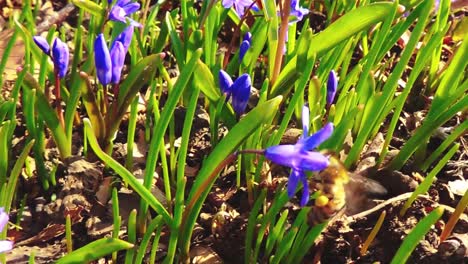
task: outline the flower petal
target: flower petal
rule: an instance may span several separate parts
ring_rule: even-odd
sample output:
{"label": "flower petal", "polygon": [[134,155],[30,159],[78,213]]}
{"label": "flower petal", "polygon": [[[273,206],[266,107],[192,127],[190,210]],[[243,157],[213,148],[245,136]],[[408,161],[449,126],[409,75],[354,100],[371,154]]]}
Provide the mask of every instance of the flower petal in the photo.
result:
{"label": "flower petal", "polygon": [[308,182],[306,174],[303,171],[300,178],[300,179],[303,185],[302,195],[300,203],[300,206],[304,206],[308,203],[309,199],[309,193]]}
{"label": "flower petal", "polygon": [[310,120],[310,112],[309,108],[307,104],[304,104],[303,108],[302,109],[302,121],[303,131],[302,138],[306,138],[308,135],[309,126]]}
{"label": "flower petal", "polygon": [[300,148],[304,151],[308,151],[314,149],[330,137],[332,133],[334,128],[332,123],[327,123],[325,126],[315,133],[309,137],[305,138],[301,141],[302,147]]}
{"label": "flower petal", "polygon": [[52,57],[54,62],[54,66],[56,69],[60,78],[63,78],[66,74],[68,68],[69,60],[69,50],[67,45],[58,38],[56,38],[53,44],[52,49]]}
{"label": "flower petal", "polygon": [[13,248],[13,243],[12,241],[4,240],[2,241],[0,241],[0,253],[10,250]]}
{"label": "flower petal", "polygon": [[140,4],[136,2],[132,2],[134,3],[129,3],[125,5],[122,6],[127,16],[133,13],[134,13],[140,9]]}
{"label": "flower petal", "polygon": [[50,52],[50,47],[47,41],[44,37],[40,36],[34,36],[33,39],[36,44],[45,54],[49,54]]}
{"label": "flower petal", "polygon": [[109,15],[109,19],[113,21],[119,21],[125,23],[126,23],[126,14],[125,10],[121,7],[117,5],[116,5],[112,7],[110,12]]}
{"label": "flower petal", "polygon": [[133,35],[134,31],[134,27],[131,25],[129,25],[117,36],[114,42],[115,44],[117,40],[118,41],[122,43],[125,50],[125,54],[127,52],[132,40]]}
{"label": "flower petal", "polygon": [[239,50],[239,62],[242,62],[243,58],[250,47],[250,42],[246,40],[244,40],[241,44]]}
{"label": "flower petal", "polygon": [[288,179],[287,188],[287,193],[289,198],[293,197],[296,191],[297,185],[299,181],[302,171],[297,171],[299,170],[292,169],[290,175]]}
{"label": "flower petal", "polygon": [[309,151],[305,152],[300,152],[296,153],[294,157],[289,159],[293,165],[289,167],[291,167],[299,170],[312,171],[319,171],[325,169],[329,164],[329,158],[318,152]]}
{"label": "flower petal", "polygon": [[336,94],[338,83],[336,74],[334,70],[331,70],[329,74],[329,77],[327,83],[327,104],[332,104],[334,100]]}
{"label": "flower petal", "polygon": [[293,161],[295,157],[299,152],[296,146],[294,145],[274,145],[276,146],[271,146],[265,149],[264,156],[271,161],[277,164],[290,167],[293,167]]}
{"label": "flower petal", "polygon": [[94,44],[95,54],[95,62],[96,72],[98,79],[102,85],[106,85],[110,83],[112,76],[112,64],[109,51],[103,35],[101,32],[96,39]]}
{"label": "flower petal", "polygon": [[126,53],[123,44],[119,41],[115,41],[113,46],[110,52],[110,56],[112,63],[112,75],[111,82],[115,84],[119,83],[119,82],[121,78],[121,74],[123,67],[125,59]]}
{"label": "flower petal", "polygon": [[8,214],[4,212],[4,208],[2,207],[0,207],[0,233],[3,230],[8,222],[9,218]]}
{"label": "flower petal", "polygon": [[222,92],[227,95],[229,96],[232,91],[231,87],[233,83],[233,81],[229,75],[228,73],[223,70],[220,70],[219,73],[219,84]]}
{"label": "flower petal", "polygon": [[222,6],[225,8],[231,8],[233,5],[235,1],[233,0],[222,0]]}
{"label": "flower petal", "polygon": [[237,78],[236,80],[233,84],[231,90],[232,88],[232,105],[234,109],[235,112],[239,115],[241,115],[245,111],[248,101],[250,97],[251,87],[251,83],[250,76],[246,73]]}

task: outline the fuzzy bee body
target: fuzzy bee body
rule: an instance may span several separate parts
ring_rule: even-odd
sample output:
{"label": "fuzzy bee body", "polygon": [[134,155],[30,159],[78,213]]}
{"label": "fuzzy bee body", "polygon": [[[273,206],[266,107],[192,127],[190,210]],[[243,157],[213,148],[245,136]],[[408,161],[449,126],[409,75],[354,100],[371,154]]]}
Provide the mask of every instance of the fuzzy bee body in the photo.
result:
{"label": "fuzzy bee body", "polygon": [[350,173],[340,161],[339,159],[330,154],[329,159],[330,163],[328,167],[319,173],[315,180],[311,184],[310,188],[318,190],[319,194],[308,215],[308,221],[311,226],[322,223],[334,217],[340,212],[344,211],[345,207],[352,210],[347,212],[354,213],[362,209],[369,202],[368,195],[370,194],[385,195],[386,189],[378,183],[372,180]]}

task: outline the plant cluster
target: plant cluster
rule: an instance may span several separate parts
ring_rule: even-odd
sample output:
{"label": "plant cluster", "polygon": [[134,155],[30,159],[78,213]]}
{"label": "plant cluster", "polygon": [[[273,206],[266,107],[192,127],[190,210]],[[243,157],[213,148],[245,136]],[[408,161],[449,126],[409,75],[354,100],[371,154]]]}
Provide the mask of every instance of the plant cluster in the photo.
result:
{"label": "plant cluster", "polygon": [[[15,210],[19,220],[21,197],[16,197],[22,170],[32,159],[36,169],[32,174],[37,178],[44,193],[59,191],[55,173],[59,165],[77,156],[100,162],[119,180],[139,196],[139,206],[129,215],[126,240],[119,235],[122,221],[119,211],[118,184],[110,184],[114,228],[111,237],[98,239],[78,249],[72,247],[70,215],[66,215],[68,252],[57,263],[84,263],[107,257],[117,261],[117,252],[124,252],[125,263],[155,262],[160,238],[164,234],[167,245],[165,255],[157,260],[166,263],[189,262],[194,230],[212,187],[224,174],[224,167],[236,166],[236,189],[245,189],[249,209],[243,249],[245,262],[298,263],[302,262],[329,221],[311,226],[307,219],[314,204],[323,206],[334,201],[323,189],[315,192],[309,187],[318,173],[329,168],[333,153],[344,153],[343,168],[354,168],[369,141],[385,130],[384,139],[375,166],[398,171],[408,164],[426,176],[401,210],[402,217],[418,196],[428,191],[435,177],[461,146],[456,140],[467,131],[468,121],[461,120],[436,150],[431,150],[429,140],[446,123],[466,113],[468,104],[466,71],[468,62],[468,33],[455,36],[450,17],[458,1],[375,1],[241,0],[166,1],[98,0],[70,0],[78,8],[77,25],[71,32],[52,26],[45,32],[37,32],[32,22],[37,14],[30,1],[25,1],[21,15],[10,18],[14,31],[0,65],[2,73],[12,47],[19,37],[25,44],[25,59],[13,85],[1,80],[11,91],[10,96],[0,100],[0,253],[14,249],[14,243],[7,235],[8,213]],[[209,115],[210,150],[193,179],[186,176],[186,167],[196,111],[201,109]],[[398,153],[387,162],[405,106],[416,92],[426,99],[424,120],[405,140]],[[436,207],[415,226],[394,255],[392,263],[403,263],[444,211],[442,207]],[[133,170],[138,108],[144,104],[144,140],[148,148],[142,182],[135,177]],[[447,237],[468,204],[468,189],[461,199],[441,235],[442,240]],[[291,169],[287,182],[274,187],[274,193],[267,184],[272,182],[270,167],[279,166]],[[20,156],[14,157],[12,141],[19,122],[28,130]],[[118,162],[113,152],[118,134],[126,137],[127,156],[124,164]],[[439,67],[447,38],[450,34],[457,45],[445,67]],[[298,123],[303,133],[295,143],[282,143],[286,130]],[[45,164],[48,142],[52,140],[60,156],[52,169]],[[311,9],[323,14],[324,31],[314,32]],[[156,167],[161,167],[160,185],[163,198],[153,195]],[[399,54],[394,54],[392,49],[404,36],[408,36]],[[177,107],[185,108],[184,120],[177,120],[174,114]],[[176,142],[175,124],[182,124],[181,139]],[[288,201],[296,204],[295,211],[285,205]],[[227,133],[221,137],[219,127],[225,128]],[[0,262],[6,262],[5,254],[0,254]],[[176,78],[171,77],[170,70],[177,72]],[[76,141],[76,134],[84,139]]]}

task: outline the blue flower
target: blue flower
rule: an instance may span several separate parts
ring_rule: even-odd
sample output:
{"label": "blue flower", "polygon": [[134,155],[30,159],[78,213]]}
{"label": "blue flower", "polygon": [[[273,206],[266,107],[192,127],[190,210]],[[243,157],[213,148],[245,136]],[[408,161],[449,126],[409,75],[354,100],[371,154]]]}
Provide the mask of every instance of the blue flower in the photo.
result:
{"label": "blue flower", "polygon": [[224,8],[231,8],[233,5],[235,8],[235,10],[239,17],[241,17],[244,15],[245,9],[251,5],[252,5],[253,1],[249,0],[222,0],[222,4]]}
{"label": "blue flower", "polygon": [[247,32],[244,36],[241,44],[239,50],[239,63],[242,62],[243,58],[245,55],[248,49],[250,48],[251,44],[251,40],[252,34],[249,32]]}
{"label": "blue flower", "polygon": [[67,45],[58,38],[55,39],[52,48],[52,53],[49,45],[47,41],[44,37],[40,36],[34,36],[33,39],[37,46],[46,54],[52,58],[54,64],[54,68],[60,78],[63,78],[66,74],[68,68],[69,62],[69,50]]}
{"label": "blue flower", "polygon": [[115,84],[119,83],[121,77],[121,73],[123,68],[124,63],[126,54],[125,49],[123,45],[120,41],[115,41],[112,47],[110,52],[110,56],[112,63],[112,73],[111,82]]}
{"label": "blue flower", "polygon": [[131,25],[134,26],[138,27],[142,27],[143,26],[139,23],[128,17],[132,14],[134,13],[140,9],[140,4],[135,2],[131,2],[131,0],[117,0],[116,4],[111,8],[109,15],[109,19],[115,21],[119,21],[125,23],[127,23],[127,19],[129,20]]}
{"label": "blue flower", "polygon": [[235,112],[240,115],[244,112],[248,102],[250,96],[251,86],[251,80],[249,74],[245,73],[238,78],[233,82],[230,76],[224,71],[220,69],[219,76],[219,81],[221,89],[223,93],[226,97],[226,102],[232,95],[232,105]]}
{"label": "blue flower", "polygon": [[303,108],[302,120],[303,126],[303,135],[295,145],[277,145],[266,148],[264,154],[266,158],[277,164],[293,168],[289,177],[287,189],[288,196],[291,197],[294,195],[299,181],[301,181],[303,186],[303,191],[300,203],[301,206],[306,205],[309,199],[309,192],[306,171],[319,171],[325,169],[329,164],[329,158],[319,152],[313,150],[323,142],[329,138],[333,131],[333,123],[327,123],[324,127],[311,136],[308,136],[309,116],[309,108],[305,105]]}
{"label": "blue flower", "polygon": [[50,47],[47,41],[44,37],[40,36],[34,36],[33,39],[36,44],[45,54],[49,55],[50,53]]}
{"label": "blue flower", "polygon": [[102,33],[98,35],[95,41],[94,46],[95,58],[95,62],[96,72],[98,79],[102,85],[106,85],[110,83],[112,76],[112,64],[110,54],[103,34]]}
{"label": "blue flower", "polygon": [[58,38],[56,38],[53,44],[52,49],[52,58],[54,62],[54,67],[56,71],[57,71],[60,78],[63,78],[66,74],[68,68],[69,62],[69,50],[67,45]]}
{"label": "blue flower", "polygon": [[331,70],[329,74],[329,77],[327,83],[327,95],[326,102],[327,100],[327,105],[331,105],[333,102],[336,94],[338,83],[337,77],[335,71],[333,70]]}
{"label": "blue flower", "polygon": [[[0,207],[0,232],[4,229],[9,220],[9,215],[4,212],[4,208]],[[13,242],[11,241],[5,240],[1,240],[0,243],[0,253],[10,250],[13,248]]]}
{"label": "blue flower", "polygon": [[291,2],[291,6],[290,15],[294,17],[293,21],[290,21],[290,23],[292,23],[300,21],[304,18],[303,17],[309,13],[309,10],[305,8],[300,7],[299,5],[299,1],[297,0],[292,0]]}
{"label": "blue flower", "polygon": [[129,46],[130,46],[134,31],[134,26],[130,25],[129,25],[117,36],[114,43],[117,41],[121,42],[123,45],[125,52],[126,53],[127,53]]}

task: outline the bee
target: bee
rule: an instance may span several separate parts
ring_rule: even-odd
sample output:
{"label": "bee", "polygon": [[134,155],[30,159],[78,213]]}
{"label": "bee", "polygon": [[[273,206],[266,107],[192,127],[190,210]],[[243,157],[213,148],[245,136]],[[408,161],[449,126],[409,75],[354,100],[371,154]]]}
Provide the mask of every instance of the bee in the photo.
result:
{"label": "bee", "polygon": [[329,159],[330,163],[328,167],[319,173],[315,179],[311,183],[309,188],[317,190],[317,197],[314,202],[308,216],[308,221],[311,226],[323,223],[331,219],[341,212],[346,208],[346,213],[353,214],[363,210],[370,205],[370,196],[378,196],[387,194],[387,190],[377,182],[353,173],[349,172],[337,157],[326,152],[324,154],[329,155]]}

